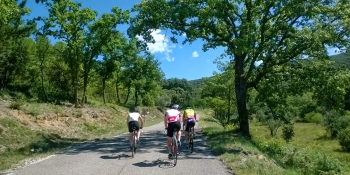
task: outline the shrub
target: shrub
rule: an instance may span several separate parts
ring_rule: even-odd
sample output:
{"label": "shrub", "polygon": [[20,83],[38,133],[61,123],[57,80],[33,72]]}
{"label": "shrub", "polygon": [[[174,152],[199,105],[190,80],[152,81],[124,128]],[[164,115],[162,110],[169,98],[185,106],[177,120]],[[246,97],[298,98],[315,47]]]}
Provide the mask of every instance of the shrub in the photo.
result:
{"label": "shrub", "polygon": [[295,133],[294,132],[294,125],[292,124],[287,124],[289,125],[285,125],[282,130],[283,131],[283,135],[282,135],[284,140],[287,142],[288,142],[293,138]]}
{"label": "shrub", "polygon": [[345,151],[350,152],[350,126],[349,126],[345,129],[344,129],[341,131],[340,132],[338,136],[339,140],[339,143]]}
{"label": "shrub", "polygon": [[305,115],[305,120],[306,122],[319,124],[321,123],[323,118],[322,114],[315,112],[311,112],[306,114]]}
{"label": "shrub", "polygon": [[339,129],[338,122],[341,115],[340,113],[334,110],[329,111],[325,112],[324,117],[323,123],[324,125],[330,133],[331,137],[334,138],[337,136]]}
{"label": "shrub", "polygon": [[15,109],[19,110],[24,103],[22,101],[18,100],[17,101],[13,101],[9,106],[9,108],[14,109]]}

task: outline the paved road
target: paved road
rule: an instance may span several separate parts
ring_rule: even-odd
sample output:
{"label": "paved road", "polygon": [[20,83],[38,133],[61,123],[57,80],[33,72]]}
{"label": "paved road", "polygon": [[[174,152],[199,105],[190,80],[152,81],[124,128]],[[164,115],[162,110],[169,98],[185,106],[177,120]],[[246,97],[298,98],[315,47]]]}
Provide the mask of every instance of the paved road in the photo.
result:
{"label": "paved road", "polygon": [[[65,175],[72,174],[77,175],[81,174],[106,175],[110,174],[117,175],[137,175],[152,174],[163,175],[184,174],[221,175],[231,174],[229,170],[214,156],[210,152],[205,144],[202,140],[203,138],[199,131],[194,143],[195,144],[194,153],[190,154],[184,150],[185,144],[179,149],[183,150],[179,156],[177,165],[173,166],[172,161],[167,159],[166,138],[164,131],[164,126],[162,123],[145,128],[141,136],[140,148],[134,158],[132,159],[126,133],[112,138],[93,142],[80,147],[56,155],[50,158],[15,171],[10,174],[23,175]],[[182,136],[182,141],[185,139]]]}

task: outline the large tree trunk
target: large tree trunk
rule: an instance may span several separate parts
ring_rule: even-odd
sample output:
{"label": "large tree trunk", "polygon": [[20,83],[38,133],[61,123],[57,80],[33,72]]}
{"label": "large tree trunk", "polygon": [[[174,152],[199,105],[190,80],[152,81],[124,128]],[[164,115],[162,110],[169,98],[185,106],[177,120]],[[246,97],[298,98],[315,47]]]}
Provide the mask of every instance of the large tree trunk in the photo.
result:
{"label": "large tree trunk", "polygon": [[248,115],[248,113],[246,105],[247,94],[248,86],[247,81],[245,76],[244,78],[244,57],[236,57],[235,55],[235,67],[234,65],[235,71],[235,84],[236,98],[238,114],[239,120],[240,130],[243,136],[251,137],[250,136]]}
{"label": "large tree trunk", "polygon": [[83,89],[83,93],[81,102],[83,106],[87,101],[86,92],[87,91],[88,79],[89,70],[85,70],[86,69],[88,69],[86,65],[84,71]]}
{"label": "large tree trunk", "polygon": [[128,87],[128,90],[126,98],[124,102],[124,106],[126,104],[129,98],[130,93],[130,89],[132,88]]}
{"label": "large tree trunk", "polygon": [[117,103],[120,104],[121,102],[119,92],[119,81],[117,78],[116,83],[116,87],[115,85],[116,91]]}

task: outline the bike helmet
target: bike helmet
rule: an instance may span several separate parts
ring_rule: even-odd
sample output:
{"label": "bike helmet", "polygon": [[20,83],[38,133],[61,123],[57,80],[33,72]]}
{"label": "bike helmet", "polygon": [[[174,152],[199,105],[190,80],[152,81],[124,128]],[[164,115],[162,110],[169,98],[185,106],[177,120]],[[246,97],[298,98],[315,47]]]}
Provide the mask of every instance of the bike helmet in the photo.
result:
{"label": "bike helmet", "polygon": [[177,109],[178,110],[179,109],[179,105],[176,104],[172,105],[171,109],[172,108],[173,109]]}
{"label": "bike helmet", "polygon": [[137,107],[132,107],[129,109],[129,112],[132,112],[130,113],[135,112],[139,112]]}

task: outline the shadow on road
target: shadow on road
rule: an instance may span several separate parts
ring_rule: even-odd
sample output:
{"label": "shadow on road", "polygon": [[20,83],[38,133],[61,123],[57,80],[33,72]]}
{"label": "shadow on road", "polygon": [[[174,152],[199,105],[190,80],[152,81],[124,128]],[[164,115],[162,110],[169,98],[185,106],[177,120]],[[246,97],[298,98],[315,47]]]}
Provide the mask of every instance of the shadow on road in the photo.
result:
{"label": "shadow on road", "polygon": [[[102,154],[101,159],[113,159],[117,160],[130,159],[131,157],[130,146],[128,142],[128,134],[124,134],[113,138],[104,139],[83,145],[74,149],[69,150],[61,154],[72,155],[89,152],[95,152],[99,154]],[[137,150],[137,154],[141,154],[154,152],[158,152],[167,155],[166,138],[165,134],[161,131],[152,131],[148,132],[141,133],[140,144]],[[185,149],[186,145],[184,142],[184,131],[181,139],[183,143],[180,148],[180,154],[178,158],[179,160],[184,159],[211,159],[211,153],[203,141],[201,133],[197,133],[197,137],[194,141],[194,152],[191,154]],[[165,163],[159,162],[160,159],[155,161],[149,162],[141,162],[138,164],[134,164],[137,166],[155,166],[154,164],[160,165],[164,166]]]}
{"label": "shadow on road", "polygon": [[153,167],[157,166],[161,168],[170,168],[174,167],[174,164],[172,162],[164,160],[158,159],[155,161],[145,161],[132,164],[133,165],[140,167]]}

